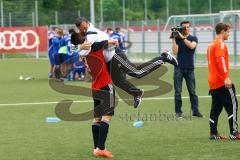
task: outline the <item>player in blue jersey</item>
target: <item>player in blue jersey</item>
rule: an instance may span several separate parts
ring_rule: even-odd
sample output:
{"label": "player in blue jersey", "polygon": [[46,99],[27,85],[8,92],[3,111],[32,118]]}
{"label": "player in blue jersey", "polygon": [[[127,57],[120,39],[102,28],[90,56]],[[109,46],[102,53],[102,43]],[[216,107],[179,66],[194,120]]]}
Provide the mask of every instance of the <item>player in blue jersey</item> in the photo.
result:
{"label": "player in blue jersey", "polygon": [[67,72],[69,65],[70,53],[71,55],[70,50],[69,42],[70,40],[70,36],[69,34],[65,34],[60,41],[60,48],[58,52],[59,54],[60,62],[60,66],[63,79],[64,78],[68,77],[67,76]]}
{"label": "player in blue jersey", "polygon": [[48,32],[48,46],[49,44],[48,51],[48,55],[50,64],[49,75],[48,73],[48,78],[52,78],[53,77],[54,63],[55,65],[53,54],[53,50],[52,39],[55,35],[55,31],[56,27],[52,27],[51,29],[52,30]]}
{"label": "player in blue jersey", "polygon": [[67,40],[68,51],[69,55],[67,63],[68,65],[67,76],[69,81],[71,75],[70,75],[72,70],[73,70],[75,60],[74,62],[74,60],[79,57],[78,54],[78,52],[75,52],[71,50],[71,45],[72,47],[71,40],[71,35],[76,32],[75,31],[74,29],[69,29],[68,32],[69,32]]}
{"label": "player in blue jersey", "polygon": [[78,56],[74,58],[74,65],[72,71],[72,80],[74,81],[76,79],[76,75],[78,76],[78,80],[83,80],[85,76],[86,67],[87,67],[84,62],[83,58],[79,56]]}
{"label": "player in blue jersey", "polygon": [[55,31],[55,35],[52,39],[51,41],[53,50],[54,64],[54,74],[56,79],[60,79],[61,75],[61,72],[60,67],[61,61],[58,53],[60,48],[60,42],[62,38],[63,34],[63,30],[60,28],[56,28]]}
{"label": "player in blue jersey", "polygon": [[[60,43],[60,47],[64,48],[63,49],[62,52],[64,53],[60,53],[61,62],[61,66],[63,75],[63,77],[66,77],[66,80],[70,80],[70,74],[73,68],[74,64],[75,57],[76,58],[78,58],[78,53],[71,50],[71,34],[76,32],[75,31],[74,29],[69,29],[67,34],[61,39]],[[61,48],[60,49],[61,51]]]}
{"label": "player in blue jersey", "polygon": [[118,44],[119,44],[117,49],[116,52],[116,53],[121,52],[121,53],[125,53],[126,48],[125,47],[124,43],[125,37],[121,31],[120,27],[117,27],[113,33],[112,34],[111,33],[109,37],[113,39],[117,39],[118,40]]}

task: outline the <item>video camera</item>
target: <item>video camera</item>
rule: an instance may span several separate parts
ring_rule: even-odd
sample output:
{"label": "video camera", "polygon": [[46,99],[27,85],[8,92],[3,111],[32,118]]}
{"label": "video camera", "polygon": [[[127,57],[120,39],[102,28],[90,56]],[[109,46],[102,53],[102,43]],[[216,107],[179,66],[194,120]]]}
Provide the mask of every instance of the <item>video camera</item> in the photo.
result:
{"label": "video camera", "polygon": [[180,36],[178,32],[183,33],[184,30],[185,32],[186,28],[187,27],[177,26],[176,27],[172,27],[171,30],[172,31],[171,34],[170,38],[175,38],[180,39]]}

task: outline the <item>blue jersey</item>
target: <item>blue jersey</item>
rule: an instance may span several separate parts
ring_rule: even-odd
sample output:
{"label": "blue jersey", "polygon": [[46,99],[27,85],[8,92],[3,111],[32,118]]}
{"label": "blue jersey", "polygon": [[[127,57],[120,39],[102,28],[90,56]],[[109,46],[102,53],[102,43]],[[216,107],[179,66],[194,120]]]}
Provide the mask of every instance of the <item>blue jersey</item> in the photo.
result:
{"label": "blue jersey", "polygon": [[85,68],[85,65],[83,61],[79,60],[79,57],[75,57],[74,60],[74,68],[77,69],[81,68]]}
{"label": "blue jersey", "polygon": [[123,51],[125,50],[124,43],[125,37],[121,36],[118,32],[114,32],[110,35],[110,39],[114,39],[118,40],[119,46],[118,48]]}
{"label": "blue jersey", "polygon": [[66,35],[62,38],[62,39],[60,43],[60,46],[67,46],[67,50],[68,50],[67,54],[70,55],[71,55],[75,52],[71,52],[71,36],[72,35],[68,34]]}
{"label": "blue jersey", "polygon": [[118,32],[114,32],[110,35],[110,39],[114,39],[118,40],[119,45],[121,42],[121,37],[119,33]]}
{"label": "blue jersey", "polygon": [[52,48],[53,52],[53,54],[58,54],[58,51],[60,47],[60,44],[61,38],[54,36],[51,40],[53,50]]}
{"label": "blue jersey", "polygon": [[[52,42],[52,38],[48,39],[48,42],[49,46],[48,51],[49,53],[53,53],[53,47]],[[54,31],[50,31],[48,34],[50,35],[48,36],[53,36],[54,38],[55,34]]]}

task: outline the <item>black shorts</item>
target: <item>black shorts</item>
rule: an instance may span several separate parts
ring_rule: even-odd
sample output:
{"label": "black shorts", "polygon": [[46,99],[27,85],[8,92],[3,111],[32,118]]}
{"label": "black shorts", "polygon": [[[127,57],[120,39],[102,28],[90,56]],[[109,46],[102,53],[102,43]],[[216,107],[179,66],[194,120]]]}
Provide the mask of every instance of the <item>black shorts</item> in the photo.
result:
{"label": "black shorts", "polygon": [[94,115],[95,119],[97,117],[108,116],[112,116],[114,115],[115,101],[115,92],[114,88],[112,84],[109,84],[98,90],[93,90],[92,93],[93,98],[94,102]]}

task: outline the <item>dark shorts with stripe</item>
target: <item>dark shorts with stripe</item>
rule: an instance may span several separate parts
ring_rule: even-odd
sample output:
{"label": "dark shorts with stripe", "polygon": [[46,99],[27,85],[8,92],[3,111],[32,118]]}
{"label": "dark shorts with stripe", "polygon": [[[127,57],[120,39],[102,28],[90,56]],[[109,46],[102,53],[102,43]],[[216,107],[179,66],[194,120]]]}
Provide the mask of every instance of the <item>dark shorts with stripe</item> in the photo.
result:
{"label": "dark shorts with stripe", "polygon": [[95,119],[97,117],[108,116],[112,116],[114,115],[115,101],[115,92],[114,88],[112,84],[109,84],[98,90],[93,90],[92,92],[94,103],[94,115]]}

